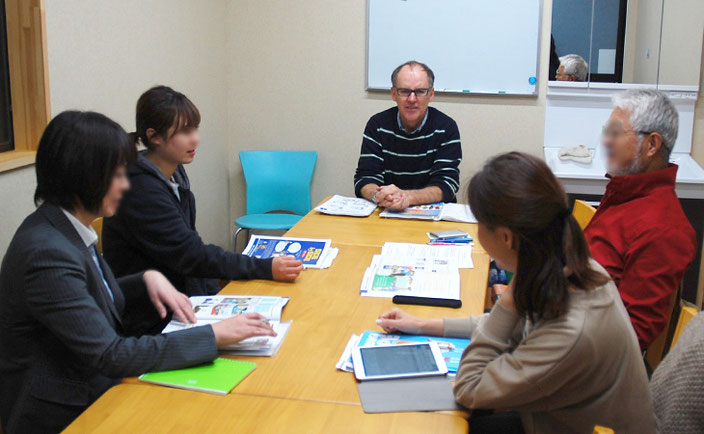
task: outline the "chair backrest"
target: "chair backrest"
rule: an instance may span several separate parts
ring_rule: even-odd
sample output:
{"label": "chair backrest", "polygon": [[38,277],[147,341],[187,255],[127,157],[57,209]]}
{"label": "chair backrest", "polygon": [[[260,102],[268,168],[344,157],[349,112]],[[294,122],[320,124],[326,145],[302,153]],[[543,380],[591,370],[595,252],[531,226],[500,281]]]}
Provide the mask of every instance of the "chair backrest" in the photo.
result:
{"label": "chair backrest", "polygon": [[91,225],[98,235],[98,240],[96,244],[96,247],[99,253],[103,254],[102,243],[102,234],[103,218],[99,217],[92,222]]}
{"label": "chair backrest", "polygon": [[581,200],[576,200],[573,209],[573,216],[577,221],[581,229],[584,230],[589,223],[596,212],[596,208]]}
{"label": "chair backrest", "polygon": [[292,212],[299,215],[304,215],[311,210],[311,202],[310,187],[317,159],[317,152],[313,151],[241,151],[239,155],[246,183],[246,214],[259,214],[278,210]]}
{"label": "chair backrest", "polygon": [[670,347],[674,347],[685,327],[698,313],[696,306],[683,300],[682,299],[680,306],[680,312],[677,324],[672,339]]}
{"label": "chair backrest", "polygon": [[645,358],[652,369],[655,370],[666,353],[669,349],[668,343],[672,335],[672,328],[673,318],[676,313],[676,308],[679,304],[681,289],[681,285],[672,295],[670,301],[671,311],[665,327],[662,332],[647,348]]}

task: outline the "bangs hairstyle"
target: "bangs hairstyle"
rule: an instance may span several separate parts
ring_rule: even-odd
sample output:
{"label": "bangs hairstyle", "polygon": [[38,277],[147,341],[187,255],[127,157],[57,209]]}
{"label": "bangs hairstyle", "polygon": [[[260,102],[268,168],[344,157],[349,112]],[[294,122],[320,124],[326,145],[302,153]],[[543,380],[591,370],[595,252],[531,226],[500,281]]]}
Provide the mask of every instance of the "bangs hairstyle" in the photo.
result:
{"label": "bangs hairstyle", "polygon": [[[589,247],[581,229],[568,208],[568,198],[561,184],[542,160],[527,154],[513,152],[490,159],[479,173],[475,174],[469,185],[469,201],[472,212],[480,223],[493,230],[500,226],[507,228],[519,238],[518,264],[515,276],[515,305],[520,315],[527,315],[533,321],[553,319],[566,313],[569,295],[568,288],[571,284],[586,291],[609,281],[607,276],[591,268]],[[565,276],[564,267],[568,267],[569,275]]]}
{"label": "bangs hairstyle", "polygon": [[41,138],[36,155],[36,164],[37,186],[34,197],[35,205],[45,202],[73,211],[79,206],[92,213],[98,213],[116,170],[120,167],[134,162],[136,157],[135,149],[130,142],[127,134],[121,126],[104,115],[93,112],[65,111],[56,116],[47,126]]}
{"label": "bangs hairstyle", "polygon": [[[138,140],[150,150],[154,145],[148,140],[146,132],[150,128],[155,130],[156,134],[167,140],[176,133],[192,128],[199,128],[201,117],[198,109],[185,95],[166,86],[155,86],[143,93],[138,100],[136,110],[136,132],[131,134],[131,140],[136,144]],[[168,132],[172,128],[174,128],[170,136]]]}

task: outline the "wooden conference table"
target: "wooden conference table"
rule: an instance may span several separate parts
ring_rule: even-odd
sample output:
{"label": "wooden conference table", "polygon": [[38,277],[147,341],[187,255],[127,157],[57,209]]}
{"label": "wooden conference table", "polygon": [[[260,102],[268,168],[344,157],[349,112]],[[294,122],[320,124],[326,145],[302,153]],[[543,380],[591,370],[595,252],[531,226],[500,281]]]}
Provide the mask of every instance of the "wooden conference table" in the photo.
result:
{"label": "wooden conference table", "polygon": [[[135,431],[166,432],[191,428],[204,432],[228,430],[258,432],[467,432],[467,423],[463,412],[364,414],[360,403],[354,375],[337,370],[335,366],[351,335],[368,330],[380,330],[374,321],[380,314],[394,307],[390,299],[359,296],[359,288],[364,271],[386,241],[426,243],[428,231],[459,228],[476,237],[476,225],[445,222],[412,221],[380,218],[377,211],[368,218],[328,216],[312,211],[285,235],[294,237],[331,238],[333,247],[339,247],[339,254],[329,269],[303,271],[294,284],[266,281],[232,281],[220,293],[287,296],[291,299],[283,311],[282,321],[294,321],[279,352],[275,357],[224,356],[257,363],[257,368],[226,397],[144,384],[131,377],[107,392],[68,427],[68,432],[94,432]],[[484,311],[488,275],[489,257],[477,242],[473,250],[474,269],[460,269],[462,309],[453,309],[419,306],[403,306],[408,312],[421,317],[454,317],[478,314]]]}

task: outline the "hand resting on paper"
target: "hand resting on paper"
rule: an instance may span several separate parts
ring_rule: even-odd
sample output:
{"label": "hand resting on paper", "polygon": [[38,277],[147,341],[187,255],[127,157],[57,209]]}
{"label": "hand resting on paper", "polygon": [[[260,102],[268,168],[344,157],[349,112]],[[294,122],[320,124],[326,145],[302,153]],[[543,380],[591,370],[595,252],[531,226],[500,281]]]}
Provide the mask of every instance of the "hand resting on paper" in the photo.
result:
{"label": "hand resting on paper", "polygon": [[222,347],[234,344],[251,337],[258,336],[276,336],[275,332],[264,316],[257,313],[249,313],[238,315],[215,323],[211,326],[215,336],[217,346]]}
{"label": "hand resting on paper", "polygon": [[291,256],[280,256],[273,259],[272,266],[272,273],[274,281],[293,282],[298,276],[303,269],[303,266],[301,261]]}
{"label": "hand resting on paper", "polygon": [[379,316],[376,322],[386,333],[394,333],[421,334],[433,336],[442,336],[443,330],[443,323],[442,319],[424,319],[418,318],[398,308],[394,308]]}

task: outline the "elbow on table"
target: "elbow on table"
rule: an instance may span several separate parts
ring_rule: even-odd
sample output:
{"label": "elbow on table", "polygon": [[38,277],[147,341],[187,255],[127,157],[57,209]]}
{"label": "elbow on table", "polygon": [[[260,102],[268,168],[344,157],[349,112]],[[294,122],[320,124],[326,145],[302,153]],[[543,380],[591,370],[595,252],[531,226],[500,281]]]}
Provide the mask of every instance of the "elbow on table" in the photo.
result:
{"label": "elbow on table", "polygon": [[456,401],[464,407],[470,409],[477,408],[476,403],[476,395],[475,391],[477,383],[473,378],[463,379],[456,378],[453,390]]}

